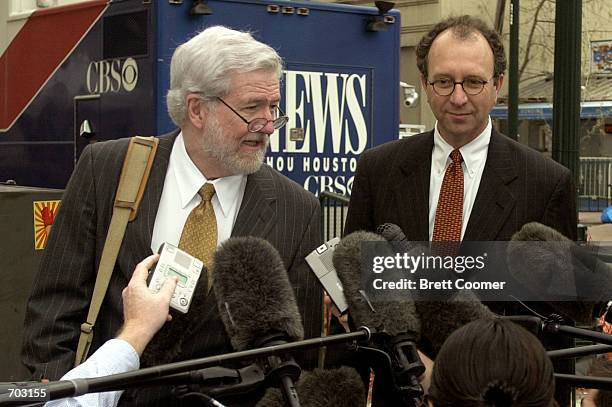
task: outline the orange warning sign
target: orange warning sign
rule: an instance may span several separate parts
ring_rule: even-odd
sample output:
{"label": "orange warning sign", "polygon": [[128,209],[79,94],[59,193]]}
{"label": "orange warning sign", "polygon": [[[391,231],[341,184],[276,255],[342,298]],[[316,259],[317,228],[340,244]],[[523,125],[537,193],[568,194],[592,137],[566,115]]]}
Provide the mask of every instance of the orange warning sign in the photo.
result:
{"label": "orange warning sign", "polygon": [[33,201],[34,225],[34,246],[36,250],[41,250],[45,248],[49,234],[57,213],[58,208],[60,204],[60,200],[54,200],[50,201]]}

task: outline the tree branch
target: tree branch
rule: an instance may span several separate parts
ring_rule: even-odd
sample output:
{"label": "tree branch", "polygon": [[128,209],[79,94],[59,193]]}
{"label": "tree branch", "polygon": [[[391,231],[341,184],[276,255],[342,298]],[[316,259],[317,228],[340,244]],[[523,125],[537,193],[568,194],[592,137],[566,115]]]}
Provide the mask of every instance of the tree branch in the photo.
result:
{"label": "tree branch", "polygon": [[538,16],[544,4],[548,0],[540,0],[539,4],[537,5],[534,17],[533,24],[531,28],[527,42],[527,46],[525,52],[525,56],[523,61],[519,69],[518,78],[519,83],[521,82],[521,78],[524,71],[530,59],[531,44],[535,31],[538,21]]}

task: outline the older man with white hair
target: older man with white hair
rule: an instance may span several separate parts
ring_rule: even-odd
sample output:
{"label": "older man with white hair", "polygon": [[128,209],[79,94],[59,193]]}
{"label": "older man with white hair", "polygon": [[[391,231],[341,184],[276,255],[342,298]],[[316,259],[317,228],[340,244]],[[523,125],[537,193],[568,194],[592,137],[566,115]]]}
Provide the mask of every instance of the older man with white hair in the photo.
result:
{"label": "older man with white hair", "polygon": [[[92,351],[114,336],[123,323],[121,294],[138,262],[157,250],[164,241],[174,244],[202,260],[209,270],[212,265],[212,254],[217,245],[232,236],[256,236],[266,239],[279,251],[294,289],[307,336],[318,336],[321,328],[321,292],[303,257],[320,244],[319,205],[315,197],[300,186],[263,163],[270,135],[288,121],[280,107],[280,82],[282,60],[273,48],[254,39],[250,34],[217,26],[208,28],[177,48],[172,58],[167,105],[170,116],[179,129],[161,137],[147,186],[135,221],[128,226],[95,330]],[[103,244],[108,230],[116,187],[129,139],[120,139],[91,145],[85,149],[68,185],[28,304],[22,361],[33,371],[35,378],[57,379],[72,367],[81,322],[85,320]],[[229,352],[231,347],[217,310],[215,296],[209,289],[212,276],[206,272],[205,283],[199,284],[188,314],[177,315],[158,332],[142,355],[141,365],[146,366]],[[150,388],[123,395],[120,405],[164,405],[181,404],[164,388]],[[198,231],[207,231],[202,243],[191,236]]]}

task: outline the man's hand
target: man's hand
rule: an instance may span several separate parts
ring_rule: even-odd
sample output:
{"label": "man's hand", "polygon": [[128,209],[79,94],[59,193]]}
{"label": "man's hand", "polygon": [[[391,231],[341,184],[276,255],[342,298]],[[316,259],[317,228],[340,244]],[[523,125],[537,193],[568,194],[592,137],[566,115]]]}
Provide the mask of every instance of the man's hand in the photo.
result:
{"label": "man's hand", "polygon": [[434,363],[430,358],[421,352],[422,351],[417,350],[419,356],[426,369],[422,376],[418,378],[420,383],[423,388],[425,396],[429,391]]}
{"label": "man's hand", "polygon": [[122,292],[124,315],[124,324],[117,338],[124,340],[131,344],[140,356],[146,346],[155,334],[166,322],[171,320],[169,313],[169,304],[177,283],[177,278],[173,277],[166,280],[158,293],[151,292],[146,284],[149,271],[158,260],[160,255],[155,254],[148,257],[138,264],[128,285]]}
{"label": "man's hand", "polygon": [[330,319],[332,314],[338,321],[345,330],[347,332],[351,332],[348,323],[348,314],[341,315],[339,310],[333,303],[330,296],[324,291],[324,305],[325,309],[331,311],[331,315],[326,317],[328,320],[328,324]]}

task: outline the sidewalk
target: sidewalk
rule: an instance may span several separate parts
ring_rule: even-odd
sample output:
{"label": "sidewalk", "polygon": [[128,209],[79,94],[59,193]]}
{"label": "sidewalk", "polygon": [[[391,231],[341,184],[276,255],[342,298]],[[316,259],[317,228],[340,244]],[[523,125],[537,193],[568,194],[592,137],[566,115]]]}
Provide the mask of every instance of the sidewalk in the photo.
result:
{"label": "sidewalk", "polygon": [[579,223],[587,226],[587,233],[592,241],[608,242],[612,242],[612,224],[602,224],[601,219],[601,211],[597,212],[579,212]]}

